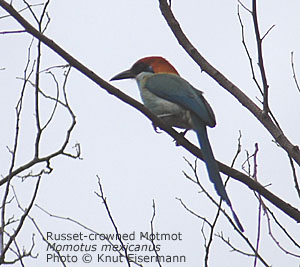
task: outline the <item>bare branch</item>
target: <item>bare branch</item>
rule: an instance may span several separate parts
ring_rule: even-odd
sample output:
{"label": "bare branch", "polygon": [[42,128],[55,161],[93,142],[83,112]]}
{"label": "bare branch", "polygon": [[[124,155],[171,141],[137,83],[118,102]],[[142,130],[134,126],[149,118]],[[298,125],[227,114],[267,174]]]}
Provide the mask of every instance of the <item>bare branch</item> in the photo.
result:
{"label": "bare branch", "polygon": [[161,11],[169,26],[180,44],[191,57],[200,67],[200,68],[210,76],[225,89],[229,92],[245,107],[253,114],[270,133],[281,147],[286,150],[297,163],[300,167],[300,153],[299,148],[291,143],[281,130],[277,126],[268,115],[262,110],[247,96],[242,92],[243,91],[230,81],[221,73],[208,62],[197,50],[188,39],[182,30],[178,22],[174,16],[166,1],[167,0],[159,0],[160,6]]}
{"label": "bare branch", "polygon": [[[32,7],[43,6],[44,4],[45,3],[41,3],[39,4],[31,4],[30,7]],[[28,9],[29,7],[28,6],[24,8],[17,11],[19,13],[20,13]],[[11,17],[10,13],[9,15],[1,16],[0,19],[2,19],[6,18]],[[12,3],[9,4],[12,5]]]}
{"label": "bare branch", "polygon": [[10,247],[11,243],[15,240],[21,229],[31,209],[36,198],[41,178],[40,176],[37,181],[33,195],[31,201],[29,205],[21,217],[20,221],[16,229],[13,234],[8,241],[1,252],[0,260],[0,264],[4,263],[5,261],[5,255],[7,251]]}
{"label": "bare branch", "polygon": [[[28,217],[32,222],[35,227],[42,238],[42,239],[47,245],[47,246],[51,247],[51,248],[58,256],[60,260],[60,263],[65,267],[67,267],[60,253],[47,239],[42,232],[40,228],[34,219],[34,218],[29,215],[28,216]],[[45,212],[45,211],[36,204],[35,206],[39,208]]]}
{"label": "bare branch", "polygon": [[24,30],[12,30],[10,31],[4,31],[0,32],[0,34],[4,35],[7,34],[23,33],[27,32]]}
{"label": "bare branch", "polygon": [[[202,220],[203,220],[204,224],[206,224],[210,226],[208,227],[212,227],[212,224],[204,217],[199,215],[189,208],[187,206],[183,201],[183,200],[179,198],[175,198],[180,201],[181,205],[190,213],[196,217]],[[187,177],[187,174],[184,175]]]}
{"label": "bare branch", "polygon": [[[49,173],[53,170],[50,165],[50,160],[55,157],[62,155],[77,159],[80,159],[80,144],[75,144],[74,148],[75,148],[76,152],[75,154],[67,153],[65,150],[70,140],[72,132],[76,124],[76,119],[75,115],[69,105],[67,98],[66,90],[66,86],[71,67],[69,68],[65,74],[65,78],[63,84],[63,88],[62,86],[63,92],[64,102],[60,101],[55,98],[45,95],[39,88],[39,93],[45,97],[52,100],[57,104],[58,103],[64,107],[68,112],[72,118],[71,123],[66,133],[65,139],[58,150],[46,156],[39,158],[34,158],[27,163],[13,170],[5,177],[0,181],[0,186],[6,183],[10,179],[15,176],[17,176],[24,171],[39,163],[45,162],[48,171],[44,170],[40,174],[45,173]],[[24,78],[24,82],[28,83],[28,82],[34,85],[28,78]]]}
{"label": "bare branch", "polygon": [[22,1],[26,4],[26,5],[30,12],[36,21],[38,23],[39,23],[39,19],[38,18],[34,12],[32,8],[32,5],[30,4],[25,0]]}
{"label": "bare branch", "polygon": [[[153,206],[152,204],[153,210],[153,214],[150,222],[151,230],[151,236],[154,235],[154,219],[156,214],[155,203],[154,198],[153,201]],[[158,264],[158,266],[162,267],[161,263],[160,262],[160,258],[154,242],[154,239],[150,239],[150,241],[153,247],[153,250],[156,256],[156,260]]]}
{"label": "bare branch", "polygon": [[261,39],[262,40],[266,37],[275,26],[276,25],[272,25],[266,32]]}
{"label": "bare branch", "polygon": [[16,258],[12,260],[9,261],[5,260],[5,264],[13,264],[18,262],[22,265],[20,266],[25,266],[23,260],[24,258],[29,257],[33,258],[37,258],[38,255],[34,255],[32,254],[33,250],[34,246],[35,248],[34,233],[32,236],[32,244],[29,250],[27,252],[23,247],[23,249],[22,253],[17,242],[15,238],[13,242],[16,249],[17,250],[15,250],[10,247],[9,246],[9,250],[15,254],[16,256]]}
{"label": "bare branch", "polygon": [[248,253],[241,250],[237,248],[231,243],[229,238],[226,239],[223,234],[222,232],[215,235],[218,237],[223,241],[231,248],[233,252],[237,252],[243,255],[253,257],[256,255],[254,254]]}
{"label": "bare branch", "polygon": [[56,68],[61,69],[69,68],[71,66],[69,64],[65,64],[63,65],[58,65],[49,67],[40,71],[41,73],[44,72],[48,72],[53,69],[58,69]]}
{"label": "bare branch", "polygon": [[[260,194],[259,193],[257,197],[259,201],[258,216],[257,234],[256,243],[256,248],[254,262],[254,267],[258,266],[257,265],[257,263],[258,257],[257,257],[259,249],[261,233],[261,223],[262,207],[264,207],[264,204]],[[253,154],[253,160],[254,168],[253,173],[253,177],[257,182],[258,177],[257,173],[258,173],[257,167],[258,169],[257,157],[259,149],[257,143],[255,143],[255,150]]]}
{"label": "bare branch", "polygon": [[251,14],[253,12],[248,8],[239,0],[238,1],[238,3],[247,11]]}
{"label": "bare branch", "polygon": [[298,195],[298,198],[300,198],[300,189],[298,180],[296,171],[293,161],[293,160],[288,154],[290,162],[290,163],[292,170],[294,181],[296,191]]}
{"label": "bare branch", "polygon": [[[215,218],[211,228],[210,234],[206,248],[205,259],[205,266],[207,267],[209,266],[208,262],[208,258],[210,247],[211,246],[214,234],[215,227],[217,222],[220,215],[222,203],[222,199],[220,199],[217,212],[215,216]],[[237,146],[237,150],[235,155],[233,158],[231,165],[231,167],[233,167],[241,151],[241,138],[242,136],[240,131],[239,134]],[[229,176],[228,176],[224,184],[225,188],[230,178]]]}
{"label": "bare branch", "polygon": [[[111,94],[140,111],[157,126],[166,132],[176,140],[189,151],[197,157],[202,159],[201,150],[192,144],[179,133],[165,124],[140,103],[122,92],[102,79],[69,54],[54,42],[38,31],[30,24],[11,6],[3,0],[0,0],[0,6],[8,12],[31,34],[37,38],[67,61],[71,65],[92,80]],[[216,79],[221,85],[229,91],[245,106],[255,115],[270,132],[275,139],[295,160],[300,165],[300,156],[299,147],[292,145],[289,141],[268,116],[264,115],[260,109],[237,87],[228,80],[219,72],[208,63],[197,51],[194,47],[189,46],[187,50],[206,72]],[[300,222],[300,212],[295,208],[270,192],[265,188],[244,174],[219,162],[218,162],[220,171],[244,183],[252,189],[257,191],[292,218]],[[58,155],[61,150],[53,154],[43,158],[29,162],[20,168],[14,171],[18,173],[24,169],[24,167],[32,166],[32,164],[50,159],[54,156]],[[162,10],[166,9],[165,5],[168,7],[166,12],[170,12],[169,7],[164,0],[160,0]],[[8,177],[0,181],[0,185],[4,183]],[[63,150],[68,141],[62,148]],[[70,135],[70,131],[68,131],[68,136]],[[178,23],[174,26],[178,27]]]}
{"label": "bare branch", "polygon": [[291,242],[297,249],[300,249],[300,244],[298,244],[294,238],[289,234],[287,230],[279,221],[271,210],[267,207],[266,208],[266,213],[268,221],[269,232],[271,232],[270,216],[268,215],[272,215],[271,216],[277,225],[282,231]]}
{"label": "bare branch", "polygon": [[[57,219],[64,220],[68,221],[77,225],[83,228],[84,229],[89,231],[97,235],[100,235],[100,233],[83,224],[76,220],[72,218],[63,216],[56,215],[49,212],[40,206],[36,204],[35,206],[41,210],[43,212],[49,216]],[[114,246],[116,245],[112,243],[110,239],[105,236],[104,235],[104,239],[112,246]],[[127,257],[119,250],[114,251],[116,252],[122,257]],[[131,260],[131,262],[138,266],[143,266],[139,264]],[[33,217],[32,220],[34,221]],[[45,240],[45,241],[49,242],[46,240]],[[36,224],[35,222],[34,224]]]}
{"label": "bare branch", "polygon": [[[254,81],[261,94],[262,96],[263,94],[263,92],[259,83],[256,78],[255,72],[254,70],[253,61],[247,46],[245,39],[244,27],[243,22],[239,11],[239,7],[238,5],[238,10],[237,12],[241,28],[242,42],[244,48],[248,58],[250,65],[251,72],[252,74],[252,78]],[[251,11],[250,12],[251,14]]]}
{"label": "bare branch", "polygon": [[131,266],[130,263],[131,262],[128,255],[127,249],[124,244],[121,238],[119,233],[118,228],[111,214],[110,210],[103,192],[101,181],[99,176],[97,176],[98,180],[98,182],[100,193],[95,192],[95,193],[98,197],[102,199],[104,205],[110,220],[115,230],[117,238],[121,245],[123,252],[124,250],[125,257],[127,264],[129,267]]}
{"label": "bare branch", "polygon": [[[53,79],[56,84],[56,89],[57,93],[53,110],[45,124],[41,127],[39,100],[42,94],[40,93],[39,84],[40,79],[41,49],[42,42],[38,41],[37,52],[37,57],[35,61],[31,62],[31,51],[34,38],[33,38],[28,49],[28,54],[27,63],[24,71],[23,84],[19,100],[16,106],[16,123],[13,149],[8,149],[12,157],[8,175],[0,181],[0,185],[6,184],[1,205],[1,217],[0,240],[0,265],[3,263],[11,264],[18,261],[24,266],[23,258],[28,256],[33,257],[32,252],[32,248],[26,252],[23,248],[23,252],[21,252],[16,239],[23,227],[25,219],[29,216],[30,211],[37,194],[40,181],[42,174],[51,172],[52,168],[49,161],[54,157],[61,155],[76,158],[80,158],[80,148],[79,144],[75,144],[76,155],[73,155],[65,151],[66,147],[69,142],[72,131],[76,123],[75,116],[70,107],[67,100],[66,89],[66,83],[70,68],[66,73],[63,85],[63,93],[64,103],[58,101],[59,93],[59,85],[53,74]],[[35,115],[37,128],[37,132],[34,147],[35,151],[33,159],[19,167],[15,167],[19,140],[21,115],[23,108],[23,101],[27,85],[32,83],[30,79],[34,72],[35,70],[35,81],[34,85],[35,91]],[[66,138],[59,149],[44,157],[40,157],[39,152],[40,142],[43,131],[48,127],[52,120],[59,104],[63,106],[68,112],[72,118],[70,127],[66,130]],[[22,216],[16,220],[12,218],[6,219],[6,212],[12,177],[21,177],[23,180],[28,177],[32,178],[37,177],[38,179],[32,199],[27,209],[24,209]],[[46,11],[49,1],[43,7],[41,18],[38,20],[39,28],[41,32],[45,30],[49,23],[50,19]],[[40,162],[45,162],[45,167],[40,170],[37,174],[33,174],[33,171],[29,169]],[[18,256],[16,259],[8,262],[5,259],[8,250]],[[12,234],[6,231],[5,227],[14,222],[17,226]],[[42,27],[44,17],[48,18],[46,25]],[[4,234],[10,237],[4,245]],[[29,3],[27,7],[34,14]],[[27,172],[27,174],[22,174],[23,170]],[[18,204],[20,209],[22,209],[19,203]],[[18,201],[15,194],[16,201]]]}
{"label": "bare branch", "polygon": [[[14,149],[10,150],[12,157],[9,172],[11,174],[15,165],[19,137],[20,131],[20,118],[22,110],[23,104],[24,95],[27,82],[27,80],[32,74],[34,69],[30,70],[29,69],[29,74],[27,74],[30,62],[30,58],[32,42],[31,43],[28,49],[28,57],[26,66],[24,72],[24,81],[23,85],[18,102],[15,109],[16,111],[16,121],[14,143],[13,148]],[[4,231],[6,224],[5,219],[6,205],[9,194],[10,184],[12,175],[11,177],[7,178],[6,181],[6,186],[2,201],[1,219],[0,236],[0,251],[1,255],[0,262],[5,260],[4,259],[5,255],[4,248],[5,250],[4,243]]]}
{"label": "bare branch", "polygon": [[[266,115],[269,111],[268,96],[268,92],[269,86],[267,80],[266,73],[264,65],[264,61],[262,49],[262,44],[263,38],[260,37],[260,33],[258,20],[257,11],[257,7],[256,0],[252,0],[252,15],[255,32],[257,47],[258,59],[258,63],[261,75],[261,77],[263,85],[263,99],[264,97],[263,104],[263,111]],[[273,27],[273,25],[269,30],[265,35],[267,35],[269,32]]]}
{"label": "bare branch", "polygon": [[237,232],[243,239],[252,251],[257,254],[257,256],[263,265],[268,266],[269,266],[262,256],[260,254],[256,252],[255,248],[243,232],[240,231],[232,220],[230,216],[227,214],[225,210],[219,207],[219,203],[216,202],[212,197],[205,189],[200,182],[197,173],[196,166],[194,166],[190,163],[187,160],[187,162],[192,169],[193,170],[193,174],[195,178],[195,180],[186,174],[185,174],[187,179],[198,185],[205,194],[211,201],[214,205],[218,207],[221,212],[222,212],[233,227]]}
{"label": "bare branch", "polygon": [[[53,118],[56,111],[58,105],[59,93],[59,85],[57,80],[54,74],[50,71],[48,72],[47,73],[51,75],[55,83],[56,87],[56,94],[55,103],[51,114],[48,119],[48,120],[44,125],[41,130],[44,130],[49,125]],[[38,90],[39,93],[42,91]]]}
{"label": "bare branch", "polygon": [[291,55],[291,63],[293,75],[293,77],[296,87],[300,93],[300,87],[297,79],[294,63],[294,53],[292,50]]}
{"label": "bare branch", "polygon": [[[284,248],[276,238],[272,231],[271,222],[270,218],[269,213],[271,213],[273,218],[278,226],[283,230],[286,235],[286,236],[290,237],[290,236],[286,230],[279,222],[271,211],[266,207],[265,210],[266,211],[265,213],[267,218],[268,230],[269,234],[271,238],[280,250],[282,250],[285,254],[293,256],[297,258],[300,258],[300,255],[298,254],[293,253]],[[297,243],[293,242],[293,243],[298,245],[299,248],[299,246]],[[294,240],[292,239],[291,239],[292,241]]]}

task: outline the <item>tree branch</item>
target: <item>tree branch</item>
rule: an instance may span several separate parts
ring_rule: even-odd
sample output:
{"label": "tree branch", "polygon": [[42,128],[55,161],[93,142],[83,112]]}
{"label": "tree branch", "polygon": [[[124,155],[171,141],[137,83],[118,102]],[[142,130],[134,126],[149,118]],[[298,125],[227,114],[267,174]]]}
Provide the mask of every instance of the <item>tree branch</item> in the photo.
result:
{"label": "tree branch", "polygon": [[266,115],[269,111],[268,98],[268,91],[269,87],[264,66],[264,62],[262,48],[262,43],[263,39],[269,32],[273,27],[273,26],[269,29],[265,35],[261,39],[260,34],[258,20],[257,11],[257,7],[256,0],[253,0],[252,3],[252,13],[251,11],[255,31],[255,35],[256,39],[258,56],[258,63],[261,75],[261,77],[263,85],[263,111]]}
{"label": "tree branch", "polygon": [[294,60],[294,53],[292,50],[291,55],[291,64],[293,75],[293,77],[296,87],[300,93],[300,86],[298,82],[295,69]]}
{"label": "tree branch", "polygon": [[219,84],[230,93],[245,107],[254,115],[269,132],[280,146],[296,161],[300,167],[300,154],[299,147],[292,144],[280,129],[279,129],[270,116],[261,110],[248,96],[244,94],[240,88],[230,81],[221,73],[208,62],[197,50],[188,39],[182,30],[178,22],[174,16],[169,6],[165,0],[159,0],[160,6],[161,11],[169,26],[172,31],[177,39],[179,43],[195,62],[200,66],[201,70],[205,72],[215,80]]}
{"label": "tree branch", "polygon": [[13,242],[23,226],[24,222],[28,215],[31,209],[36,198],[40,182],[41,177],[39,177],[36,184],[35,190],[32,197],[31,201],[28,207],[24,212],[14,233],[10,238],[1,252],[0,261],[0,265],[5,262],[5,255],[7,251],[10,247],[11,243]]}
{"label": "tree branch", "polygon": [[[0,0],[0,6],[13,16],[26,30],[29,33],[38,39],[68,62],[68,63],[108,92],[124,102],[137,109],[156,125],[175,139],[182,146],[197,157],[203,160],[200,149],[192,144],[179,133],[165,124],[139,102],[135,100],[105,81],[73,57],[53,41],[37,30],[28,22],[10,5],[5,0]],[[253,114],[257,116],[267,129],[270,129],[271,134],[275,136],[275,140],[285,148],[298,164],[300,163],[300,155],[298,147],[293,146],[276,126],[268,116],[264,115],[260,109],[245,95],[233,84],[229,81],[220,73],[209,64],[191,45],[188,50],[204,67],[205,71],[212,74],[221,85],[225,88],[229,88],[232,93],[237,96],[242,104],[250,108]],[[300,211],[275,195],[246,175],[241,172],[230,167],[222,163],[218,162],[220,171],[247,185],[249,188],[258,192],[285,213],[298,222],[300,222]],[[53,157],[60,154],[66,148],[68,137],[61,149],[46,157],[35,159],[16,169],[5,178],[0,181],[0,185],[6,182],[10,177],[15,175],[39,162],[47,162]],[[162,0],[160,0],[162,9],[166,9],[164,5],[169,6]],[[73,124],[68,131],[67,136],[69,136],[75,124]],[[172,12],[170,10],[166,12]]]}
{"label": "tree branch", "polygon": [[124,251],[126,261],[128,266],[128,267],[132,266],[130,264],[131,261],[128,255],[128,251],[124,244],[124,243],[120,235],[117,225],[114,220],[111,213],[105,196],[103,190],[100,178],[101,177],[97,176],[98,180],[98,184],[100,193],[96,192],[94,193],[101,199],[102,199],[104,205],[110,220],[114,228],[116,235],[118,241],[120,242],[123,253]]}

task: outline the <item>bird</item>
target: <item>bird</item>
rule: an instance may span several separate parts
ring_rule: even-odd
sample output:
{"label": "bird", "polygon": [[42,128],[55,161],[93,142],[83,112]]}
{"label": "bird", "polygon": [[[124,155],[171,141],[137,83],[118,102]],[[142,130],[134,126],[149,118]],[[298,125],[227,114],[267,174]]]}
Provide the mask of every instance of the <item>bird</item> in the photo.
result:
{"label": "bird", "polygon": [[131,68],[120,73],[112,77],[110,81],[126,79],[136,79],[142,101],[147,108],[159,118],[163,120],[168,126],[185,129],[184,133],[189,130],[195,130],[206,166],[209,178],[213,184],[218,195],[224,200],[231,210],[234,219],[240,231],[244,231],[243,227],[238,218],[233,208],[220,175],[219,167],[216,161],[208,138],[207,127],[215,127],[216,123],[216,119],[213,111],[211,107],[204,97],[203,92],[197,89],[179,75],[178,71],[164,58],[160,56],[148,56],[140,59],[133,64]]}

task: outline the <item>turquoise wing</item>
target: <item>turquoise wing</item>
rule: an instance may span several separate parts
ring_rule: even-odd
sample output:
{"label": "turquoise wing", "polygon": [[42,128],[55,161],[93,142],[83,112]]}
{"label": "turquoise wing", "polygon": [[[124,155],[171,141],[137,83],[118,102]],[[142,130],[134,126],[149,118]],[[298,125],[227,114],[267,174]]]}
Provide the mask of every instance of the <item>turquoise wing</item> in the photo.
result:
{"label": "turquoise wing", "polygon": [[212,127],[216,125],[215,117],[211,107],[210,106],[203,96],[202,92],[196,89],[185,80],[179,76],[172,74],[155,74],[152,76],[148,77],[145,86],[150,92],[164,99],[177,104],[188,110],[192,111],[205,125]]}

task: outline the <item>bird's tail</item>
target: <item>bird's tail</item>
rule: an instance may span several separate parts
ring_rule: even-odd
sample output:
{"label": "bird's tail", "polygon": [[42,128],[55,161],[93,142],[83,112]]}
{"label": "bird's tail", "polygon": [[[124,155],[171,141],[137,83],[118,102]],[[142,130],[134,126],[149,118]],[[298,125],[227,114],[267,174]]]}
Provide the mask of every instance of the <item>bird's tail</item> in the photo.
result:
{"label": "bird's tail", "polygon": [[237,216],[232,207],[232,205],[226,191],[222,180],[220,174],[218,166],[213,154],[213,153],[208,137],[207,132],[206,125],[199,120],[199,119],[192,115],[193,122],[195,131],[196,131],[203,157],[205,162],[209,177],[215,188],[218,194],[227,204],[230,208],[232,212],[235,221],[238,227],[241,231],[245,231],[244,230]]}

